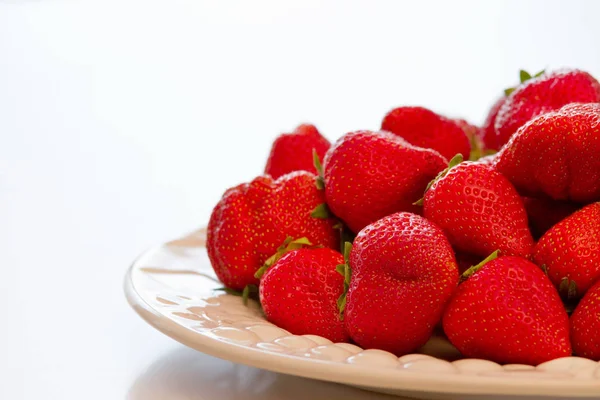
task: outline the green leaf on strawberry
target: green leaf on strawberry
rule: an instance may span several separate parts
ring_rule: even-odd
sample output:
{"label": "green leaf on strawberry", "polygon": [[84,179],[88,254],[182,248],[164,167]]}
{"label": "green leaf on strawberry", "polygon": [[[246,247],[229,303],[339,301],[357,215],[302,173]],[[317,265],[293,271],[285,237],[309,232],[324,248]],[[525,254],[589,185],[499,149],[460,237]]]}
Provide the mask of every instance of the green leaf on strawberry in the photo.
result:
{"label": "green leaf on strawberry", "polygon": [[315,182],[317,189],[322,190],[325,188],[325,184],[323,176],[323,168],[318,154],[316,150],[317,149],[313,149],[313,164],[317,173],[317,176]]}
{"label": "green leaf on strawberry", "polygon": [[340,317],[343,321],[343,314],[345,309],[346,303],[346,295],[349,288],[351,279],[352,271],[349,262],[350,253],[352,249],[352,242],[344,242],[344,249],[343,253],[344,257],[344,264],[340,264],[336,266],[336,271],[344,277],[344,290],[342,294],[337,301],[338,310],[339,308]]}
{"label": "green leaf on strawberry", "polygon": [[[454,167],[460,164],[463,160],[463,156],[459,153],[454,156],[449,162],[447,168],[438,173],[438,174],[434,179],[429,182],[424,192],[425,194],[429,190],[434,183],[443,177]],[[423,206],[424,196],[412,205]]]}
{"label": "green leaf on strawberry", "polygon": [[312,243],[305,237],[300,238],[295,240],[291,237],[288,236],[283,243],[277,250],[275,254],[274,254],[265,261],[264,265],[257,270],[255,274],[255,278],[260,279],[268,269],[274,265],[283,255],[290,251],[295,250],[302,248],[306,246],[312,246]]}
{"label": "green leaf on strawberry", "polygon": [[331,214],[328,207],[326,203],[323,203],[319,205],[310,213],[311,217],[321,219],[327,219],[331,217]]}

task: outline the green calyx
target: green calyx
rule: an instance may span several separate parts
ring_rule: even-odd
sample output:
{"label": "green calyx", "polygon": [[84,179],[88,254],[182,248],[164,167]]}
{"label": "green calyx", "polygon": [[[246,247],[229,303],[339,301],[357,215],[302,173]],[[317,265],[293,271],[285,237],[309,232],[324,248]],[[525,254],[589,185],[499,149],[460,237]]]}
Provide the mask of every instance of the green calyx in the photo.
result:
{"label": "green calyx", "polygon": [[260,279],[268,269],[272,266],[285,254],[290,251],[295,250],[302,248],[306,246],[312,246],[312,244],[308,238],[304,237],[297,239],[293,239],[292,237],[288,236],[284,241],[282,245],[278,247],[277,252],[267,259],[263,265],[258,269],[254,275],[255,278]]}
{"label": "green calyx", "polygon": [[218,291],[222,291],[228,294],[241,297],[244,305],[247,305],[250,298],[256,298],[256,294],[258,293],[258,286],[251,284],[250,285],[246,285],[242,291],[240,291],[226,287],[218,288],[214,290]]}
{"label": "green calyx", "polygon": [[344,312],[346,305],[346,297],[349,287],[351,279],[352,272],[351,268],[349,264],[349,259],[350,253],[352,249],[352,243],[348,242],[345,242],[343,256],[344,254],[344,264],[340,264],[336,266],[336,271],[343,276],[344,280],[344,288],[343,292],[339,297],[337,301],[337,308],[338,306],[340,320],[343,320],[344,316]]}
{"label": "green calyx", "polygon": [[559,293],[563,299],[569,300],[573,300],[577,298],[578,290],[577,284],[574,280],[570,280],[568,277],[564,277],[559,285]]}
{"label": "green calyx", "polygon": [[442,178],[454,167],[460,164],[463,160],[463,156],[459,153],[454,156],[449,162],[447,167],[438,174],[433,180],[429,182],[425,190],[422,198],[412,204],[419,206],[423,206],[424,198],[425,193],[431,188],[433,184]]}
{"label": "green calyx", "polygon": [[498,257],[500,251],[496,250],[478,264],[474,266],[472,266],[468,269],[461,275],[460,280],[461,283],[465,281],[474,274],[481,269],[484,265]]}
{"label": "green calyx", "polygon": [[324,178],[323,169],[321,162],[317,153],[315,149],[314,148],[312,152],[313,158],[313,164],[317,173],[317,177],[315,181],[315,186],[316,186],[318,190],[323,190],[325,186]]}
{"label": "green calyx", "polygon": [[[533,75],[532,75],[528,72],[524,70],[520,70],[519,73],[520,82],[521,84],[531,79],[536,78],[544,74],[545,73],[545,69],[544,69]],[[515,88],[517,87],[511,87],[504,90],[505,95],[508,96],[517,89]]]}
{"label": "green calyx", "polygon": [[319,219],[327,219],[331,217],[331,214],[328,207],[326,203],[322,203],[316,207],[315,208],[311,213],[311,217]]}

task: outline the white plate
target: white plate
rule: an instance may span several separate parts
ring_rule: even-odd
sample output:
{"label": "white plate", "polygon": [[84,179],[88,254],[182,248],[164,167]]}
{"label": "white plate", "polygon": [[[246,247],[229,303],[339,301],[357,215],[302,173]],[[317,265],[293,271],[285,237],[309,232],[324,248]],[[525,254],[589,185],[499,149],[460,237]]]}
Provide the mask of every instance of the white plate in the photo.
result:
{"label": "white plate", "polygon": [[581,397],[600,398],[600,364],[583,358],[567,357],[542,364],[536,367],[523,365],[500,365],[485,360],[464,359],[451,362],[443,359],[456,359],[456,350],[445,339],[433,338],[419,353],[400,357],[378,350],[364,350],[352,344],[336,344],[317,336],[296,336],[266,321],[257,303],[252,302],[245,307],[240,298],[213,290],[222,286],[213,275],[204,245],[205,232],[201,230],[183,238],[148,251],[136,260],[127,273],[125,281],[125,293],[130,304],[140,316],[157,329],[178,341],[199,351],[228,360],[277,372],[356,386],[369,390],[426,399],[462,399],[517,397],[529,395],[550,399]]}

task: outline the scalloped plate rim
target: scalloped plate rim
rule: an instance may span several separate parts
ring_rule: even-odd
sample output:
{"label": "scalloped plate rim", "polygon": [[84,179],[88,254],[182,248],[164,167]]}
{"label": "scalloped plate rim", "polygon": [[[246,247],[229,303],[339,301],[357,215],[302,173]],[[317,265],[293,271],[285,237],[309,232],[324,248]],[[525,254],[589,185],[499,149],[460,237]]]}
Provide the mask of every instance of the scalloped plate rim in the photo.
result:
{"label": "scalloped plate rim", "polygon": [[183,344],[206,354],[234,362],[275,372],[345,384],[375,391],[382,389],[386,394],[390,391],[430,393],[451,395],[464,394],[474,395],[539,396],[600,397],[600,379],[578,379],[528,380],[523,378],[489,377],[461,373],[451,374],[404,370],[389,368],[367,368],[363,366],[331,361],[303,358],[249,347],[224,341],[190,329],[167,317],[147,303],[138,292],[134,273],[143,267],[141,261],[150,258],[159,251],[171,247],[179,247],[173,242],[148,249],[136,258],[127,271],[124,280],[124,291],[128,302],[138,315],[157,330]]}

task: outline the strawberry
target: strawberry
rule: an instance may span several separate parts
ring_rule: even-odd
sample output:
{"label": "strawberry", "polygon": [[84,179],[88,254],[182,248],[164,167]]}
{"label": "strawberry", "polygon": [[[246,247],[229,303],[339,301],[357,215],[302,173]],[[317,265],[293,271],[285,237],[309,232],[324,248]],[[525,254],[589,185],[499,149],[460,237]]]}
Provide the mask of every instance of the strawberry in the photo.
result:
{"label": "strawberry", "polygon": [[344,291],[344,279],[336,270],[337,265],[344,264],[344,257],[336,251],[326,248],[305,248],[289,252],[276,261],[272,267],[267,270],[260,280],[259,295],[264,314],[269,321],[293,334],[299,335],[310,334],[322,336],[334,342],[347,342],[349,338],[338,310],[337,301]]}
{"label": "strawberry", "polygon": [[531,231],[534,237],[538,239],[553,226],[578,210],[581,206],[575,203],[554,200],[546,198],[540,198],[522,197],[523,202],[526,210]]}
{"label": "strawberry", "polygon": [[448,159],[459,153],[465,158],[469,157],[471,147],[467,136],[462,128],[454,121],[437,114],[432,111],[422,107],[400,107],[392,110],[384,117],[381,128],[382,130],[391,132],[400,136],[408,142],[414,145],[435,150]]}
{"label": "strawberry", "polygon": [[596,79],[586,72],[578,70],[564,69],[545,74],[529,79],[524,83],[518,86],[508,97],[498,112],[495,123],[496,139],[499,147],[505,144],[517,130],[528,121],[537,116],[560,108],[565,105],[578,102],[585,103],[595,103],[600,102],[600,84]]}
{"label": "strawberry", "polygon": [[448,170],[441,173],[426,192],[423,201],[423,211],[426,218],[435,223],[442,229],[455,249],[484,257],[499,248],[504,255],[517,255],[528,258],[533,246],[533,240],[528,228],[527,217],[521,198],[508,180],[488,166],[474,162],[460,163],[460,155],[451,161]]}
{"label": "strawberry", "polygon": [[470,141],[474,140],[474,139],[479,137],[480,133],[479,134],[480,128],[470,123],[466,120],[461,118],[456,118],[452,120],[452,121],[461,128],[469,140]]}
{"label": "strawberry", "polygon": [[510,180],[521,194],[531,197],[549,197],[556,200],[565,200],[584,203],[600,200],[600,126],[600,104],[570,104],[555,112],[548,113],[535,118],[520,128],[510,141],[497,155],[495,161],[495,168]]}
{"label": "strawberry", "polygon": [[496,258],[497,251],[480,264],[467,271],[463,277],[468,279],[459,285],[448,305],[443,316],[443,329],[451,343],[466,357],[486,359],[500,363],[516,363],[534,365],[571,354],[568,316],[557,293],[544,273],[534,264],[520,257],[508,256]]}
{"label": "strawberry", "polygon": [[[512,87],[504,90],[504,95],[498,98],[489,111],[481,130],[482,139],[485,149],[492,150],[498,150],[501,146],[498,142],[496,133],[495,124],[498,114],[501,108],[506,101],[508,96],[514,91],[516,90],[516,87]],[[533,76],[524,70],[520,70],[520,83],[522,84],[531,79],[541,76],[546,71],[541,71],[534,75]]]}
{"label": "strawberry", "polygon": [[535,262],[547,271],[548,276],[564,298],[569,299],[575,299],[581,297],[594,283],[600,279],[600,203],[594,203],[585,207],[558,223],[545,233],[535,246],[533,254]]}
{"label": "strawberry", "polygon": [[253,276],[267,259],[273,255],[288,236],[295,238],[306,237],[311,243],[331,248],[338,248],[338,232],[334,227],[337,221],[332,218],[317,218],[310,215],[315,210],[322,209],[325,200],[324,192],[315,186],[316,175],[306,172],[295,172],[274,180],[268,175],[258,177],[249,183],[239,185],[226,191],[222,198],[213,210],[210,219],[207,232],[207,248],[209,257],[216,274],[227,287],[237,290],[242,290],[248,285],[257,285],[259,280]]}
{"label": "strawberry", "polygon": [[346,327],[352,339],[362,347],[382,349],[400,355],[414,351],[426,343],[440,319],[444,308],[458,282],[458,271],[453,251],[440,228],[420,216],[405,211],[387,216],[369,225],[359,232],[354,241],[349,260],[351,275],[344,310]]}
{"label": "strawberry", "polygon": [[428,183],[446,165],[446,160],[435,151],[414,146],[397,136],[388,132],[357,131],[346,134],[335,143],[327,153],[324,160],[324,175],[327,203],[333,213],[344,221],[353,232],[357,232],[370,223],[397,211],[420,211],[412,203],[417,200]]}
{"label": "strawberry", "polygon": [[600,280],[588,290],[575,309],[574,313],[570,316],[570,326],[571,340],[574,353],[579,356],[589,358],[598,361],[600,360]]}
{"label": "strawberry", "polygon": [[330,142],[320,134],[314,125],[304,124],[299,126],[291,133],[284,133],[277,137],[273,143],[267,162],[265,169],[265,174],[270,174],[275,180],[281,176],[294,171],[303,171],[314,172],[313,161],[313,149],[321,160],[330,146]]}
{"label": "strawberry", "polygon": [[481,131],[481,138],[483,145],[485,149],[495,150],[499,149],[496,138],[495,123],[498,113],[500,109],[506,100],[506,96],[501,96],[503,97],[498,98],[491,108],[482,126]]}

